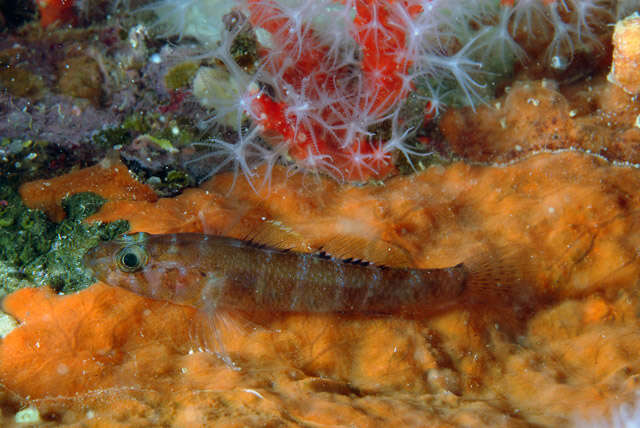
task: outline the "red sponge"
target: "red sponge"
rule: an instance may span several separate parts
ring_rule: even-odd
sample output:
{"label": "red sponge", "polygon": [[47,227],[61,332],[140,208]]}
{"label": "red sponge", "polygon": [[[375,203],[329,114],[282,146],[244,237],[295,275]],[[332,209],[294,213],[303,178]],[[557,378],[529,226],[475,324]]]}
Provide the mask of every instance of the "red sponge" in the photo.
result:
{"label": "red sponge", "polygon": [[70,23],[75,24],[76,18],[73,8],[73,4],[74,0],[36,0],[40,15],[40,25],[45,28],[55,23],[62,24]]}

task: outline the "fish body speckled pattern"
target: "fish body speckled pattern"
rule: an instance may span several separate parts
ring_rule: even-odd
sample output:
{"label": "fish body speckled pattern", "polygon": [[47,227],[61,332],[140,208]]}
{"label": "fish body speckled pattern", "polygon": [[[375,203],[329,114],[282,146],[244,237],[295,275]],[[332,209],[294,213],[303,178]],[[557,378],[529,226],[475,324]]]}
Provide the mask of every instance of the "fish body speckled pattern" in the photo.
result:
{"label": "fish body speckled pattern", "polygon": [[464,293],[472,274],[465,264],[439,269],[392,268],[356,261],[336,259],[324,255],[282,250],[228,237],[189,233],[160,235],[135,234],[116,241],[102,243],[87,253],[85,262],[99,280],[110,285],[122,287],[140,295],[209,311],[224,307],[248,311],[296,312],[308,313],[399,314],[409,316],[417,316],[455,304]]}

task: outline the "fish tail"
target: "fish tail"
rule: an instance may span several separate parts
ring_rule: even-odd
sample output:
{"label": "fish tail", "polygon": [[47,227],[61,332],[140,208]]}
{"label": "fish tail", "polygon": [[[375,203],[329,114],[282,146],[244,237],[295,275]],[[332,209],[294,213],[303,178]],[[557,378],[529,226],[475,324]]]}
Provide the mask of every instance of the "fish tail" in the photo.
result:
{"label": "fish tail", "polygon": [[482,252],[468,260],[464,263],[469,272],[463,297],[463,304],[471,310],[481,314],[481,318],[511,325],[512,329],[516,329],[532,314],[535,307],[541,303],[541,296],[536,291],[537,278],[539,271],[537,267],[537,258],[533,255],[524,251],[514,250],[493,249],[487,252]]}

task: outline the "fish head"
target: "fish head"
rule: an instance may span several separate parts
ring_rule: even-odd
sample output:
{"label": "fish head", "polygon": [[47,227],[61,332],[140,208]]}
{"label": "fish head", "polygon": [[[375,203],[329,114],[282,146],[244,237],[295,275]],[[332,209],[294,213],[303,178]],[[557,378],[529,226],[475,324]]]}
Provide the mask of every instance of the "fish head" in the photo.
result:
{"label": "fish head", "polygon": [[150,251],[148,244],[149,234],[140,233],[133,235],[123,235],[111,241],[102,242],[88,251],[84,257],[84,264],[99,281],[112,285],[121,287],[145,294],[145,290],[141,289],[147,281],[145,271],[149,269]]}
{"label": "fish head", "polygon": [[205,281],[210,292],[211,286],[216,280],[209,274],[202,273],[191,261],[189,255],[190,247],[187,240],[173,238],[169,235],[151,235],[144,233],[124,235],[114,240],[101,243],[87,252],[84,258],[85,265],[98,280],[109,285],[123,288],[143,296],[190,306],[199,306],[203,295],[202,291]]}

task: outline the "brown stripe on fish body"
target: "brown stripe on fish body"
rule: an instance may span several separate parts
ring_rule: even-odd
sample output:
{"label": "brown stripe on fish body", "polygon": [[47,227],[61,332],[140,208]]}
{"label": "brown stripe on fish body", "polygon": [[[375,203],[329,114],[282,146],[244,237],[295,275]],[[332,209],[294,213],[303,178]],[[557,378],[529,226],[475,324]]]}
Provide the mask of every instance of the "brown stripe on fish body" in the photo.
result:
{"label": "brown stripe on fish body", "polygon": [[[219,304],[246,309],[289,312],[346,312],[391,314],[398,313],[418,315],[431,307],[452,303],[464,290],[467,272],[462,264],[448,269],[427,270],[388,268],[372,265],[368,266],[319,257],[315,255],[245,247],[234,255],[233,268],[225,271],[226,282]],[[256,263],[249,269],[249,263]]]}

